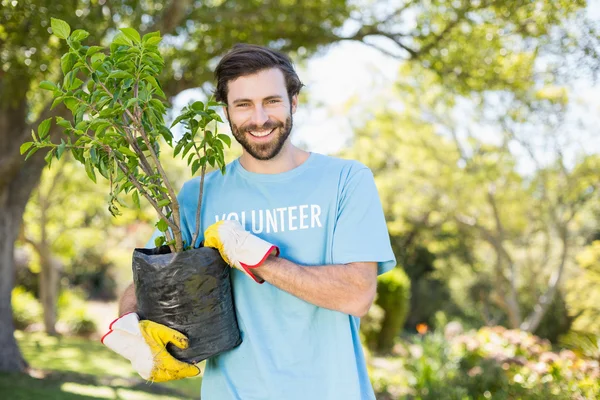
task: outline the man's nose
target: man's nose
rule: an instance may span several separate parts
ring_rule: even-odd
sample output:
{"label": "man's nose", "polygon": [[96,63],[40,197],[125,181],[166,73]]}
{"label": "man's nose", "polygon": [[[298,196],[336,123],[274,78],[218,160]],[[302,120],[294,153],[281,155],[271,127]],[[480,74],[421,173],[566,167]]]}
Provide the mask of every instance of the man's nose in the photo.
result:
{"label": "man's nose", "polygon": [[256,125],[258,127],[262,127],[264,124],[268,119],[269,118],[265,110],[262,106],[263,105],[257,105],[254,110],[252,117],[252,123]]}

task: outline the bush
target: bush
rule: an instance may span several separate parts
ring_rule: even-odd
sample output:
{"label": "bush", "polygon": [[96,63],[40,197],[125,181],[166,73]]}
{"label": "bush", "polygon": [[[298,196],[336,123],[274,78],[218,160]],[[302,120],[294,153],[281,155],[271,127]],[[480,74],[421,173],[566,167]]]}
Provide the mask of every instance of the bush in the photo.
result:
{"label": "bush", "polygon": [[365,337],[366,342],[369,348],[378,352],[389,352],[394,345],[394,341],[401,331],[409,311],[410,297],[410,280],[404,271],[400,268],[396,267],[391,271],[380,276],[378,280],[377,297],[375,304],[371,309],[368,316],[364,320],[362,326],[362,331]]}
{"label": "bush", "polygon": [[16,329],[24,329],[33,324],[42,320],[43,312],[42,306],[32,293],[28,291],[22,286],[18,286],[13,289],[11,302],[13,314],[13,321]]}
{"label": "bush", "polygon": [[89,336],[97,331],[97,326],[93,319],[89,317],[83,295],[80,292],[72,290],[64,290],[59,294],[58,305],[58,315],[59,322],[64,323],[71,334],[81,336]]}
{"label": "bush", "polygon": [[[415,336],[398,346],[406,349],[401,358],[403,366],[391,368],[386,372],[380,367],[372,374],[374,386],[378,392],[378,399],[404,399],[439,400],[486,399],[503,400],[516,399],[551,400],[593,399],[600,398],[600,366],[597,360],[579,357],[573,352],[566,350],[553,352],[549,341],[519,330],[509,330],[502,327],[488,327],[464,334],[458,333],[444,335],[439,332]],[[394,358],[390,357],[384,362],[375,358],[370,361],[372,366],[394,365]]]}

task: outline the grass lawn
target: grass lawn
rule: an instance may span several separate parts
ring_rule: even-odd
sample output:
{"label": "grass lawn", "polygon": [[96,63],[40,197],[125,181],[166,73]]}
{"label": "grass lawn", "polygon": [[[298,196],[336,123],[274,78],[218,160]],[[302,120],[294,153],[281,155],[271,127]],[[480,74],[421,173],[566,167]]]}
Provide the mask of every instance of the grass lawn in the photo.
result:
{"label": "grass lawn", "polygon": [[[97,340],[64,337],[60,338],[51,337],[41,333],[25,333],[18,331],[15,334],[23,354],[32,369],[30,374],[0,374],[0,399],[21,400],[60,400],[108,399],[147,400],[199,399],[201,377],[192,378],[164,383],[148,383],[137,375],[132,369],[128,361],[109,350]],[[200,370],[204,370],[203,364]]]}

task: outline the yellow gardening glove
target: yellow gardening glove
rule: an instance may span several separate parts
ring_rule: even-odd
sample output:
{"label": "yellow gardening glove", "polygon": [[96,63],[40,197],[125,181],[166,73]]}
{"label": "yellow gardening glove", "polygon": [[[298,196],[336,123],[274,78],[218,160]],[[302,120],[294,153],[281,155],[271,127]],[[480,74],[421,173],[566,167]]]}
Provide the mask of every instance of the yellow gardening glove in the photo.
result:
{"label": "yellow gardening glove", "polygon": [[279,255],[279,251],[278,247],[256,236],[245,230],[238,221],[232,220],[223,220],[215,223],[207,228],[204,235],[204,246],[214,248],[218,250],[222,258],[231,266],[243,272],[254,280],[259,283],[265,282],[253,274],[250,269],[260,266],[270,254]]}
{"label": "yellow gardening glove", "polygon": [[109,331],[101,340],[107,347],[129,360],[136,371],[144,379],[155,382],[164,382],[198,375],[200,371],[197,366],[177,360],[166,350],[166,346],[169,342],[181,349],[188,348],[188,339],[181,333],[166,326],[147,320],[140,321],[137,313],[129,313],[115,320],[109,327]]}

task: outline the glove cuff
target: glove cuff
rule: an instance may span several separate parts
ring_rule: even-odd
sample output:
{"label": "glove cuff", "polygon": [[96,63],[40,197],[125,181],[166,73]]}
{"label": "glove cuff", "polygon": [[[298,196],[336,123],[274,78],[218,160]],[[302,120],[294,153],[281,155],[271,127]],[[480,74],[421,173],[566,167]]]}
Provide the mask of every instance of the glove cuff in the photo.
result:
{"label": "glove cuff", "polygon": [[256,282],[260,284],[264,283],[263,279],[256,276],[251,270],[253,268],[259,267],[266,259],[272,252],[275,252],[274,256],[279,257],[279,249],[276,245],[271,245],[268,250],[264,253],[263,257],[254,265],[250,265],[240,261],[240,265],[249,276]]}
{"label": "glove cuff", "polygon": [[108,332],[100,339],[101,343],[105,344],[104,341],[106,337],[116,329],[120,329],[128,332],[135,335],[141,333],[138,326],[139,320],[139,316],[134,312],[129,312],[117,318],[110,323]]}

